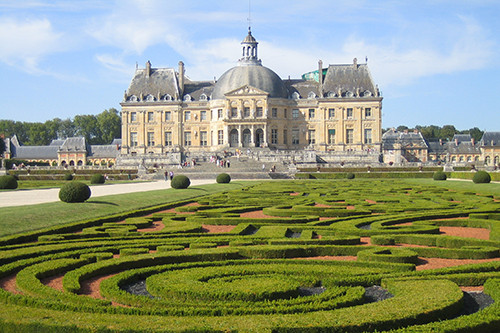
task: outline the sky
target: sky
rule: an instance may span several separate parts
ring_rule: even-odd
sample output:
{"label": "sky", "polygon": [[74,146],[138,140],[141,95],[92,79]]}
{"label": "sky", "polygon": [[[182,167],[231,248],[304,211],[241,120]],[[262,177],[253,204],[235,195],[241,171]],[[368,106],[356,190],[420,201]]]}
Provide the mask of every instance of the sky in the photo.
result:
{"label": "sky", "polygon": [[488,131],[500,131],[500,107],[497,101],[500,94],[500,0],[255,0],[205,0],[0,0],[0,119],[33,122],[42,122],[56,118],[65,119],[84,114],[98,114],[109,108],[118,109],[137,65],[142,69],[148,60],[156,67],[177,67],[179,61],[185,62],[186,75],[193,80],[213,80],[235,65],[240,55],[240,43],[246,35],[250,22],[253,35],[259,43],[259,55],[263,64],[283,78],[299,78],[304,73],[317,69],[319,59],[325,64],[350,64],[357,57],[359,63],[367,62],[373,78],[383,94],[382,124],[383,128],[422,125],[453,125],[460,130],[476,127]]}

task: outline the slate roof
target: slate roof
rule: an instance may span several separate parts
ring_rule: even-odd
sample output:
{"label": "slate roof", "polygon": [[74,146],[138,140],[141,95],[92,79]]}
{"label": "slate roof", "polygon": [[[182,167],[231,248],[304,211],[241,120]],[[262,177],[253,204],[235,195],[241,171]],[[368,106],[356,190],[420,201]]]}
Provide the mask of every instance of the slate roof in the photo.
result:
{"label": "slate roof", "polygon": [[[125,94],[125,102],[137,102],[141,101],[141,98],[146,99],[148,95],[152,95],[154,101],[157,101],[163,99],[168,95],[173,99],[179,96],[177,74],[173,68],[151,68],[151,72],[149,76],[147,74],[147,69],[137,69],[128,89]],[[138,99],[136,100],[131,99],[134,95]]]}
{"label": "slate roof", "polygon": [[109,145],[91,145],[88,154],[89,157],[100,158],[116,158],[119,153],[119,149],[118,149],[116,144],[113,144]]}
{"label": "slate roof", "polygon": [[328,69],[323,82],[323,89],[325,97],[330,93],[331,95],[335,94],[336,97],[357,97],[358,92],[360,97],[378,96],[378,90],[373,81],[367,65],[365,64],[348,64],[344,65],[329,65]]}
{"label": "slate roof", "polygon": [[185,83],[184,88],[184,95],[185,97],[188,93],[190,95],[192,99],[190,100],[194,100],[199,101],[202,94],[206,94],[207,100],[211,98],[212,93],[214,89],[215,82],[211,81],[189,81],[189,80]]}
{"label": "slate roof", "polygon": [[61,145],[59,150],[64,151],[80,151],[87,150],[87,146],[86,141],[84,137],[71,137],[66,139],[62,145]]}
{"label": "slate roof", "polygon": [[284,82],[287,88],[291,97],[296,92],[298,93],[301,99],[307,99],[311,92],[318,96],[319,96],[319,83],[315,81],[293,80],[285,80]]}
{"label": "slate roof", "polygon": [[481,146],[494,146],[499,147],[500,145],[500,132],[484,132],[483,136],[480,141]]}
{"label": "slate roof", "polygon": [[14,146],[12,150],[13,150],[13,157],[20,159],[57,159],[57,154],[59,147],[57,146],[52,146]]}
{"label": "slate roof", "polygon": [[403,148],[410,148],[414,147],[419,148],[427,148],[428,146],[420,132],[399,132],[393,129],[392,129],[383,134],[382,139],[382,146],[384,150],[398,149],[397,145]]}

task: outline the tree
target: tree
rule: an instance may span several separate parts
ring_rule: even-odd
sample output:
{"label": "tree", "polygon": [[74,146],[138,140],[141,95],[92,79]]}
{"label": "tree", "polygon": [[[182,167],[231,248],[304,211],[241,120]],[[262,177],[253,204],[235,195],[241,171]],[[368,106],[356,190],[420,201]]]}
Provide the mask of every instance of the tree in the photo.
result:
{"label": "tree", "polygon": [[28,140],[23,144],[27,145],[31,145],[35,146],[42,145],[46,145],[50,142],[50,138],[48,136],[47,130],[45,125],[41,123],[27,123],[28,131],[27,129],[28,136]]}
{"label": "tree", "polygon": [[441,129],[439,137],[440,139],[444,139],[451,140],[456,133],[458,132],[454,126],[452,125],[444,125]]}
{"label": "tree", "polygon": [[76,128],[73,122],[69,117],[68,119],[62,120],[60,124],[57,136],[60,139],[66,139],[66,138],[75,136],[76,130]]}
{"label": "tree", "polygon": [[[4,138],[1,135],[0,138],[0,158],[6,150],[6,146]],[[1,168],[1,164],[0,166]]]}
{"label": "tree", "polygon": [[121,118],[117,109],[111,108],[104,111],[96,116],[97,122],[99,128],[100,134],[100,144],[109,144],[116,138],[121,138]]}
{"label": "tree", "polygon": [[480,141],[484,133],[484,132],[479,129],[478,127],[474,127],[474,128],[469,129],[469,131],[468,131],[471,136],[476,142]]}
{"label": "tree", "polygon": [[100,144],[101,139],[101,135],[96,116],[92,115],[78,115],[74,117],[74,123],[76,130],[76,135],[83,136],[89,144]]}

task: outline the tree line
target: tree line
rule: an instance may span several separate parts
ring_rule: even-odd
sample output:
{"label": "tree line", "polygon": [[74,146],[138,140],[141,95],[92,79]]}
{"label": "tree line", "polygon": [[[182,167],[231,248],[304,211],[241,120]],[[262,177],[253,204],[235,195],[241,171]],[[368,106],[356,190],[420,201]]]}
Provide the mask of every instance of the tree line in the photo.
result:
{"label": "tree line", "polygon": [[[396,128],[397,131],[403,131],[407,130],[409,131],[418,130],[427,141],[439,141],[440,139],[444,141],[450,141],[455,134],[470,134],[473,139],[477,142],[482,138],[484,131],[481,131],[478,127],[474,127],[470,129],[466,130],[458,130],[452,125],[445,125],[441,127],[435,125],[423,126],[418,125],[413,128],[408,127],[403,125],[401,125]],[[384,132],[388,130],[386,129]]]}
{"label": "tree line", "polygon": [[79,136],[83,136],[89,144],[110,144],[116,138],[121,138],[121,118],[117,109],[110,108],[97,115],[78,115],[73,118],[64,119],[56,118],[43,122],[25,122],[9,120],[0,120],[0,134],[6,138],[16,135],[23,145],[48,145],[53,139],[65,139],[69,137]]}

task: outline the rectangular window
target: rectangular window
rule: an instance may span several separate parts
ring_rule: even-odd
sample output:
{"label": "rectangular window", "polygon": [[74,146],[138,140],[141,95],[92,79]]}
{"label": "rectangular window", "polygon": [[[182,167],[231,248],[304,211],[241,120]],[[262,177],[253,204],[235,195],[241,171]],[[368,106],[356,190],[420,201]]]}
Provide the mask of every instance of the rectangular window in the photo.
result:
{"label": "rectangular window", "polygon": [[278,129],[271,129],[271,143],[273,144],[277,144],[278,142]]}
{"label": "rectangular window", "polygon": [[131,112],[130,115],[130,121],[132,122],[136,122],[137,120],[137,113],[135,112]]}
{"label": "rectangular window", "polygon": [[288,144],[287,134],[287,130],[285,129],[283,132],[283,142],[285,145]]}
{"label": "rectangular window", "polygon": [[172,146],[172,133],[170,132],[165,132],[165,146]]}
{"label": "rectangular window", "polygon": [[237,108],[232,108],[231,111],[231,116],[232,118],[236,118],[238,116],[238,112]]}
{"label": "rectangular window", "polygon": [[263,108],[261,107],[257,107],[256,110],[256,117],[262,117],[263,115]]}
{"label": "rectangular window", "polygon": [[371,108],[365,108],[365,116],[366,118],[371,117],[372,117],[372,113]]}
{"label": "rectangular window", "polygon": [[331,145],[335,144],[335,129],[328,129],[328,144]]}
{"label": "rectangular window", "polygon": [[130,135],[130,147],[134,147],[138,146],[138,137],[137,132],[131,132]]}
{"label": "rectangular window", "polygon": [[207,146],[208,144],[208,133],[205,131],[200,131],[200,145],[203,146]]}
{"label": "rectangular window", "polygon": [[287,109],[284,109],[284,118],[287,118]]}
{"label": "rectangular window", "polygon": [[353,116],[353,109],[351,108],[347,108],[346,113],[347,118],[352,118]]}
{"label": "rectangular window", "polygon": [[300,142],[299,136],[300,134],[299,129],[292,129],[292,145],[298,145]]}
{"label": "rectangular window", "polygon": [[246,118],[250,117],[250,108],[248,107],[244,107],[244,117]]}
{"label": "rectangular window", "polygon": [[308,130],[308,144],[310,145],[314,145],[315,143],[315,130]]}
{"label": "rectangular window", "polygon": [[150,147],[154,146],[155,145],[154,136],[154,132],[148,132],[147,135],[147,146]]}
{"label": "rectangular window", "polygon": [[207,112],[205,111],[200,111],[200,120],[202,121],[207,120]]}
{"label": "rectangular window", "polygon": [[223,109],[218,109],[218,119],[222,119],[223,117]]}
{"label": "rectangular window", "polygon": [[278,109],[276,108],[272,108],[272,116],[273,118],[277,118],[278,116]]}
{"label": "rectangular window", "polygon": [[184,132],[184,145],[187,146],[191,146],[191,132]]}
{"label": "rectangular window", "polygon": [[148,122],[153,122],[154,120],[154,113],[152,112],[148,112],[147,115]]}
{"label": "rectangular window", "polygon": [[299,118],[299,109],[293,109],[292,112],[292,118],[295,119]]}
{"label": "rectangular window", "polygon": [[187,121],[191,120],[191,112],[189,111],[185,111],[185,112],[184,116],[185,114],[184,120]]}
{"label": "rectangular window", "polygon": [[311,119],[315,118],[315,109],[309,109],[308,114],[309,112],[309,119]]}
{"label": "rectangular window", "polygon": [[346,144],[350,144],[354,143],[354,130],[352,129],[346,129]]}
{"label": "rectangular window", "polygon": [[372,130],[370,129],[365,129],[364,132],[364,143],[367,144],[371,144],[372,142]]}
{"label": "rectangular window", "polygon": [[335,118],[335,109],[333,108],[329,108],[328,111],[328,115],[329,119],[331,119]]}
{"label": "rectangular window", "polygon": [[224,143],[224,134],[223,130],[218,130],[218,143],[219,145],[223,145]]}
{"label": "rectangular window", "polygon": [[165,114],[165,121],[171,121],[171,111],[166,111]]}

